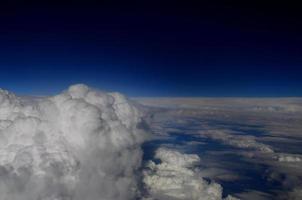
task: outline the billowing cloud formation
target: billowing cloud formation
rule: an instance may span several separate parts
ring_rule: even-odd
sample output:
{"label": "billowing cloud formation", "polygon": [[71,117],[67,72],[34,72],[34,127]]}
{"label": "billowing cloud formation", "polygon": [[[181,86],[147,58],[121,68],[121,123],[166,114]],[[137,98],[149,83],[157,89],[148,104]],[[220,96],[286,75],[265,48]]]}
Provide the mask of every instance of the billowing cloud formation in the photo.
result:
{"label": "billowing cloud formation", "polygon": [[93,90],[84,85],[74,85],[64,92],[56,96],[26,100],[18,97],[7,91],[0,89],[0,200],[118,200],[136,199],[137,191],[136,171],[141,164],[142,153],[140,146],[144,139],[145,135],[144,131],[138,128],[141,121],[141,114],[132,103],[119,93],[106,93]]}
{"label": "billowing cloud formation", "polygon": [[[203,179],[202,175],[198,169],[195,164],[201,161],[197,155],[182,154],[176,151],[168,149],[162,147],[156,151],[155,158],[160,160],[160,164],[157,164],[153,161],[149,161],[147,168],[144,172],[144,182],[148,191],[150,195],[149,199],[181,200],[222,200],[222,188],[219,184],[215,183],[210,183]],[[230,200],[235,200],[236,198],[229,196],[225,199]]]}

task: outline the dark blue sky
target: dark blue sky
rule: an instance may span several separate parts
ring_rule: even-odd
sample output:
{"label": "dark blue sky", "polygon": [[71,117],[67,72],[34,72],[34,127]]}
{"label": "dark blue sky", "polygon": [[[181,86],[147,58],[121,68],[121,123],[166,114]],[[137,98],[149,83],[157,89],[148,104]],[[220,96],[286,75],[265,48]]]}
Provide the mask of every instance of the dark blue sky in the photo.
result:
{"label": "dark blue sky", "polygon": [[73,3],[66,1],[34,4],[9,1],[9,3],[2,3],[0,13],[0,87],[22,94],[52,94],[64,89],[71,84],[80,82],[106,90],[120,91],[131,96],[302,96],[302,19],[299,7],[295,5],[271,4],[218,3],[207,1],[198,4],[189,2],[183,3],[171,2],[141,1],[125,4],[109,1],[96,4],[85,1]]}

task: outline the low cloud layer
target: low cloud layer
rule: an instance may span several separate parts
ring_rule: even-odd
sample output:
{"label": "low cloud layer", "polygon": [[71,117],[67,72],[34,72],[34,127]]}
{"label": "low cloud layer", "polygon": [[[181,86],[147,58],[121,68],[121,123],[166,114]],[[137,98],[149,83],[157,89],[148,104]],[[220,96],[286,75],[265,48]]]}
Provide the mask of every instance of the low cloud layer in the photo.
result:
{"label": "low cloud layer", "polygon": [[208,130],[198,131],[201,135],[201,137],[207,137],[212,139],[217,140],[231,146],[242,149],[252,150],[252,153],[244,154],[250,157],[258,155],[259,157],[259,153],[264,154],[268,157],[265,159],[271,159],[279,162],[290,163],[298,163],[302,162],[302,156],[298,154],[294,154],[284,153],[275,152],[271,146],[265,144],[258,141],[257,142],[257,137],[249,135],[240,135],[232,133],[233,132],[229,130],[219,129],[215,130]]}
{"label": "low cloud layer", "polygon": [[256,136],[246,135],[240,135],[232,134],[227,130],[208,130],[204,131],[199,131],[202,136],[208,137],[215,140],[218,140],[226,144],[239,148],[247,149],[251,149],[265,153],[273,153],[274,151],[270,146],[257,141],[255,137]]}
{"label": "low cloud layer", "polygon": [[152,123],[150,127],[162,137],[163,146],[193,153],[198,154],[202,160],[201,164],[203,177],[209,178],[222,184],[226,191],[235,196],[244,199],[301,199],[302,177],[301,169],[302,163],[301,138],[302,98],[279,98],[264,99],[246,98],[242,99],[234,98],[213,98],[209,99],[189,98],[182,99],[174,98],[140,99],[143,104],[150,106]]}
{"label": "low cloud layer", "polygon": [[106,93],[90,89],[84,85],[74,85],[64,92],[55,96],[43,98],[22,99],[7,91],[0,89],[0,200],[7,200],[120,200],[135,199],[138,193],[136,171],[141,165],[142,152],[140,146],[145,137],[145,132],[138,128],[141,121],[141,115],[138,109],[122,95],[117,93]]}

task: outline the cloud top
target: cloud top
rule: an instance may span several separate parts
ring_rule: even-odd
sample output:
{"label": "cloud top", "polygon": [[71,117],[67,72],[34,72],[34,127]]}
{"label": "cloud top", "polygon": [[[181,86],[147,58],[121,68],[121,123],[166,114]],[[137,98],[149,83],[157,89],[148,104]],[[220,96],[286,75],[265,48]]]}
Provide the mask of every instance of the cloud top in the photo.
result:
{"label": "cloud top", "polygon": [[0,90],[0,197],[4,200],[98,200],[121,200],[134,199],[137,194],[137,182],[136,173],[141,164],[142,152],[139,145],[144,141],[145,135],[144,130],[138,128],[142,120],[142,115],[132,102],[119,93],[107,93],[94,90],[82,84],[70,86],[65,92],[55,96],[25,100],[5,90]]}
{"label": "cloud top", "polygon": [[[222,200],[222,188],[219,184],[212,182],[210,183],[203,178],[201,173],[195,165],[200,162],[200,158],[194,154],[183,154],[177,151],[171,149],[163,148],[163,147],[156,150],[155,158],[161,160],[158,164],[154,161],[149,161],[146,169],[144,172],[144,182],[148,191],[150,195],[150,199],[187,200]],[[229,196],[224,199],[230,200],[235,200],[236,198]]]}

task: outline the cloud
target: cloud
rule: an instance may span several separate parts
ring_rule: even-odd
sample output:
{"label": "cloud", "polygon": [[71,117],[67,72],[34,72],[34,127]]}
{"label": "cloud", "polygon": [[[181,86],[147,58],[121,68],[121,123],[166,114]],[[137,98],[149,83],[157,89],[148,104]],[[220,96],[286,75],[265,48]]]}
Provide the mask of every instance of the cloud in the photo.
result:
{"label": "cloud", "polygon": [[41,98],[24,99],[4,90],[0,90],[0,200],[7,200],[120,200],[135,199],[138,192],[137,171],[141,164],[142,154],[140,146],[146,137],[145,131],[141,129],[142,115],[133,103],[119,93],[107,93],[94,90],[84,85],[72,85],[64,92],[56,96]]}
{"label": "cloud", "polygon": [[[200,162],[200,158],[196,155],[192,154],[182,154],[174,150],[168,149],[162,147],[156,150],[155,158],[161,160],[158,164],[154,161],[149,161],[146,169],[144,172],[144,177],[143,181],[150,196],[149,199],[185,200],[218,200],[222,199],[222,188],[219,184],[212,182],[210,183],[203,178],[199,170],[195,165]],[[230,196],[224,199],[233,200],[238,199]]]}
{"label": "cloud", "polygon": [[147,106],[156,107],[166,108],[181,109],[185,109],[189,110],[192,109],[193,113],[197,112],[201,110],[210,110],[215,111],[222,110],[227,111],[233,110],[254,112],[263,113],[300,113],[302,112],[301,98],[136,98],[136,100]]}
{"label": "cloud", "polygon": [[212,129],[214,130],[205,130],[199,131],[202,137],[207,137],[216,140],[220,141],[228,145],[239,148],[244,149],[254,150],[255,152],[248,153],[242,154],[248,157],[254,157],[255,155],[254,153],[260,152],[265,154],[268,155],[268,161],[277,160],[278,162],[291,163],[297,163],[302,162],[302,156],[298,154],[281,153],[277,152],[274,151],[271,146],[262,143],[257,141],[255,136],[247,135],[241,135],[233,134],[232,131],[225,129],[226,130],[222,129],[221,130],[217,129]]}
{"label": "cloud", "polygon": [[280,162],[302,162],[302,160],[301,155],[297,155],[285,154],[278,154],[280,155],[276,155],[275,158],[276,159]]}
{"label": "cloud", "polygon": [[201,135],[212,139],[221,141],[222,142],[231,146],[238,147],[236,148],[251,149],[256,150],[265,153],[273,153],[274,151],[270,146],[257,141],[254,136],[248,135],[242,135],[230,134],[228,130],[221,130],[217,129],[219,130],[206,130],[200,131]]}
{"label": "cloud", "polygon": [[[207,144],[200,146],[193,146],[188,142],[181,141],[174,147],[170,145],[171,148],[175,148],[197,153],[201,156],[202,162],[202,175],[217,181],[228,181],[225,187],[243,199],[270,199],[274,198],[287,199],[301,199],[302,174],[300,169],[302,165],[301,140],[301,121],[302,117],[301,113],[302,109],[301,98],[271,98],[267,99],[245,98],[240,99],[236,98],[186,98],[182,99],[174,98],[159,98],[157,99],[139,99],[140,102],[151,107],[153,119],[157,132],[168,135],[175,138],[175,131],[170,128],[178,129],[176,137],[186,138],[189,140],[199,137],[198,139]],[[240,179],[234,180],[232,176],[223,176],[229,172],[238,174]],[[262,188],[258,188],[259,179],[266,182],[267,186]],[[259,173],[259,176],[254,176],[254,172]],[[161,107],[156,110],[156,105]],[[258,189],[262,191],[254,191]]]}

